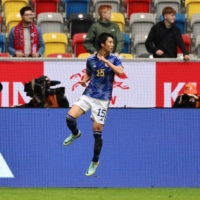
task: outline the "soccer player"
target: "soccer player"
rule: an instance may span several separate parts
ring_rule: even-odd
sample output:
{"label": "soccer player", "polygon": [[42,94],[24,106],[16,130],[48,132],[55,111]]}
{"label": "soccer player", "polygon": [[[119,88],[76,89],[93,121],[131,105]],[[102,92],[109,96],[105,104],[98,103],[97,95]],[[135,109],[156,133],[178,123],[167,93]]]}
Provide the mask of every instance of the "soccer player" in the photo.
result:
{"label": "soccer player", "polygon": [[[93,121],[94,150],[94,155],[91,162],[89,167],[85,175],[90,176],[94,174],[96,170],[99,165],[99,156],[103,145],[102,132],[105,121],[108,108],[112,93],[112,87],[114,79],[115,74],[119,76],[123,75],[123,68],[122,64],[120,60],[116,55],[111,53],[113,50],[114,45],[113,40],[113,35],[105,32],[99,35],[97,43],[99,47],[99,52],[92,55],[87,59],[86,68],[86,73],[82,81],[80,82],[82,86],[86,88],[81,97],[77,100],[69,111],[66,118],[67,125],[72,133],[65,139],[63,144],[66,146],[70,145],[73,141],[81,136],[81,131],[77,127],[76,119],[86,112],[91,108],[91,117]],[[87,88],[86,83],[90,80]]]}

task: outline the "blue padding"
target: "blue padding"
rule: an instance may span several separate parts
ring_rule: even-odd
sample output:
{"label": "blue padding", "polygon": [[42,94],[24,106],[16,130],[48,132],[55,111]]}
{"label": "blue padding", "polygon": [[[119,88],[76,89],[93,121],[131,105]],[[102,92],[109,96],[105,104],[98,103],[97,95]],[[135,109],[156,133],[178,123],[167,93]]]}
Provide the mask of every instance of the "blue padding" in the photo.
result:
{"label": "blue padding", "polygon": [[85,173],[92,159],[94,139],[92,135],[92,122],[90,119],[91,112],[88,112],[77,120],[78,127],[82,132],[82,137],[78,139],[71,145],[67,147],[63,146],[63,141],[70,133],[66,125],[65,120],[68,109],[38,109],[0,108],[0,167],[4,166],[5,172],[9,169],[15,178],[8,178],[9,174],[7,173],[7,178],[2,178],[4,171],[0,172],[0,187],[94,187],[149,187],[180,187],[184,188],[191,187],[200,187],[200,128],[199,124],[200,120],[200,114],[199,109],[109,109],[108,114],[103,132],[104,138],[104,144],[100,158],[100,165],[95,175],[90,178],[86,177]]}
{"label": "blue padding", "polygon": [[[186,22],[185,15],[180,13],[177,13],[176,15],[175,22],[173,22],[177,25],[175,26],[178,26],[182,34],[186,33],[185,32],[185,28]],[[161,14],[160,19],[161,22],[162,20],[163,22],[164,18]]]}
{"label": "blue padding", "polygon": [[65,10],[66,16],[66,18],[68,18],[70,14],[79,13],[88,13],[89,11],[89,0],[64,0],[63,5]]}
{"label": "blue padding", "polygon": [[131,44],[130,39],[128,34],[124,34],[123,32],[124,43],[124,47],[122,51],[122,53],[130,53],[130,42]]}

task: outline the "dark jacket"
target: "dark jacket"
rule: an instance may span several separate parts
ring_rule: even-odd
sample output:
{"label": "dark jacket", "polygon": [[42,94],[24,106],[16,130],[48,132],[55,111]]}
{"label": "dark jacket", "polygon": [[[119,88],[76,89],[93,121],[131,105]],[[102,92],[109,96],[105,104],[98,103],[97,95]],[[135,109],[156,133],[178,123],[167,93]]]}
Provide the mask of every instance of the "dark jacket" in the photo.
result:
{"label": "dark jacket", "polygon": [[[171,28],[167,29],[163,20],[152,27],[146,40],[145,45],[148,52],[153,54],[154,56],[154,58],[177,58],[177,45],[182,51],[184,56],[190,54],[186,51],[185,47],[180,30],[179,29],[175,24],[172,24]],[[156,53],[157,50],[161,50],[165,53],[161,56],[158,56]]]}
{"label": "dark jacket", "polygon": [[176,99],[172,107],[173,108],[199,108],[200,104],[198,95],[192,95],[192,96],[185,94],[181,94],[183,95],[179,95]]}
{"label": "dark jacket", "polygon": [[100,34],[104,32],[110,33],[113,35],[114,39],[114,46],[113,53],[121,53],[124,47],[124,39],[122,33],[119,28],[118,24],[110,21],[102,21],[100,18],[97,22],[93,23],[89,31],[88,32],[86,37],[84,41],[84,46],[87,51],[92,54],[95,52],[98,52],[99,50],[97,43],[97,39]]}

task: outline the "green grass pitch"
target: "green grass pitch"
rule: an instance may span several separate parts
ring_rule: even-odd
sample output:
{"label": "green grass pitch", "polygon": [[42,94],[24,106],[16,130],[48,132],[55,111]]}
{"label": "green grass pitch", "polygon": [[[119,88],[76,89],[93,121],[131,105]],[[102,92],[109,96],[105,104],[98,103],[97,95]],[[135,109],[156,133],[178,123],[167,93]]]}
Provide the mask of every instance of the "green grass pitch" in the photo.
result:
{"label": "green grass pitch", "polygon": [[68,188],[33,188],[35,189],[27,188],[0,188],[0,200],[200,200],[200,188],[126,188]]}

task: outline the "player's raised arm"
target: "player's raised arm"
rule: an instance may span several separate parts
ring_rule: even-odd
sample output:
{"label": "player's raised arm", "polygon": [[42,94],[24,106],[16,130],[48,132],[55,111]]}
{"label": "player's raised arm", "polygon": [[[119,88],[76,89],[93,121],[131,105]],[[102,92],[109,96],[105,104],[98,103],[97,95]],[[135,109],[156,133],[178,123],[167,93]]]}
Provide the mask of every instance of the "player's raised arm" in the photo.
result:
{"label": "player's raised arm", "polygon": [[121,66],[117,66],[113,64],[108,60],[106,60],[104,56],[100,56],[99,59],[100,60],[104,62],[107,66],[111,68],[114,72],[116,74],[119,76],[121,76],[123,73],[123,67]]}

